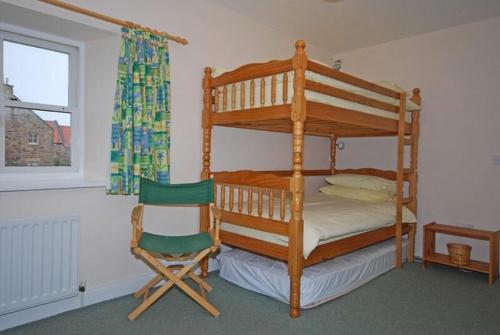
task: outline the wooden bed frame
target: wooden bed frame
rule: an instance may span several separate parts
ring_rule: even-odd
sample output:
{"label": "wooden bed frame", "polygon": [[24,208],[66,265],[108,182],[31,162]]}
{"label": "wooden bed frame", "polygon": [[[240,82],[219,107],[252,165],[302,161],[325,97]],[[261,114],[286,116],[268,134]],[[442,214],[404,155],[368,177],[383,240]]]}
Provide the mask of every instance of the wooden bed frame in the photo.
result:
{"label": "wooden bed frame", "polygon": [[[290,317],[300,316],[300,280],[303,268],[396,236],[396,267],[402,267],[402,235],[408,234],[410,243],[408,257],[413,262],[415,225],[402,222],[402,208],[404,204],[415,214],[417,207],[417,162],[419,127],[419,111],[412,111],[410,123],[406,119],[406,95],[336,70],[307,59],[304,40],[295,42],[295,54],[291,59],[246,65],[213,78],[211,68],[206,67],[203,82],[204,97],[203,122],[203,168],[201,174],[202,179],[214,177],[216,186],[216,205],[222,211],[222,221],[288,237],[288,247],[221,230],[220,236],[223,243],[287,262],[290,279]],[[353,173],[384,177],[397,181],[396,224],[318,246],[306,260],[303,256],[303,217],[304,177],[336,174],[337,173]],[[210,172],[211,134],[213,126],[222,126],[291,133],[293,137],[292,146],[292,169],[288,171],[258,171]],[[339,170],[335,168],[337,139],[344,137],[366,137],[371,136],[397,136],[397,170],[391,171],[367,168]],[[330,167],[323,170],[303,170],[304,135],[325,136],[331,138]],[[306,100],[305,89],[398,114],[398,120]],[[337,88],[307,80],[305,74],[306,70],[399,100],[399,107]],[[210,221],[208,206],[202,206],[200,220],[200,231],[209,231]],[[276,104],[277,75],[283,76],[283,104]],[[265,77],[271,77],[271,106],[265,106]],[[288,103],[288,71],[294,72],[292,103]],[[404,145],[410,145],[410,168],[404,168]],[[260,79],[260,105],[255,104],[255,83]],[[420,106],[420,90],[415,87],[411,100]],[[290,220],[285,220],[286,201],[290,202]],[[280,209],[276,216],[272,208],[275,201],[279,201]],[[202,275],[207,275],[208,264],[206,259],[202,264]],[[267,215],[263,215],[264,197],[269,205]],[[403,195],[403,182],[408,182],[408,196]],[[253,197],[257,197],[257,209],[252,208]],[[245,97],[246,83],[250,88],[249,97]],[[240,101],[236,101],[237,86],[240,90]],[[222,104],[223,113],[217,112]],[[228,97],[228,87],[232,89]],[[292,193],[288,198],[285,193]]]}

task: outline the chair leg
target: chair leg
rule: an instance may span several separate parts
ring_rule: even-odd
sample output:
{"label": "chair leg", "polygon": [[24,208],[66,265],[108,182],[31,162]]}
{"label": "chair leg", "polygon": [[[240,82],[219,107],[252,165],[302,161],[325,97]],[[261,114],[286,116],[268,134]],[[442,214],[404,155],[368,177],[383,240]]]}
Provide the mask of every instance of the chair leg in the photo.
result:
{"label": "chair leg", "polygon": [[137,317],[149,307],[172,287],[174,283],[172,281],[168,281],[167,283],[162,286],[157,290],[148,298],[141,303],[137,308],[128,315],[128,319],[131,321],[135,320]]}
{"label": "chair leg", "polygon": [[167,277],[181,289],[194,300],[204,308],[211,314],[215,317],[218,317],[220,314],[220,312],[202,296],[196,292],[189,286],[182,281],[179,277],[171,273],[165,272],[165,276]]}
{"label": "chair leg", "polygon": [[193,259],[192,263],[188,265],[181,269],[178,273],[174,274],[170,271],[161,265],[155,258],[151,256],[146,253],[146,254],[152,265],[158,268],[158,270],[174,283],[194,300],[204,308],[211,314],[215,317],[219,316],[220,312],[204,298],[181,280],[182,277],[192,269],[197,263],[211,252],[211,248],[209,248],[202,251]]}
{"label": "chair leg", "polygon": [[149,290],[153,287],[163,279],[163,275],[159,274],[158,274],[145,285],[134,294],[135,297],[138,298],[143,295],[145,295],[145,298],[147,298]]}
{"label": "chair leg", "polygon": [[[138,248],[136,250],[136,254],[142,257],[146,262],[149,265],[162,274],[164,278],[169,278],[168,282],[166,283],[157,290],[131,313],[129,314],[128,319],[132,320],[136,319],[139,315],[164,294],[175,284],[211,314],[216,317],[221,313],[203,297],[182,281],[182,277],[190,272],[195,265],[204,257],[210,253],[211,249],[206,249],[201,252],[193,259],[191,264],[185,266],[175,274],[166,267],[164,266],[155,258],[142,249]],[[148,286],[156,277],[145,285]]]}
{"label": "chair leg", "polygon": [[192,271],[191,270],[188,274],[188,275],[192,280],[198,284],[205,290],[208,292],[210,292],[212,291],[212,287],[199,277]]}

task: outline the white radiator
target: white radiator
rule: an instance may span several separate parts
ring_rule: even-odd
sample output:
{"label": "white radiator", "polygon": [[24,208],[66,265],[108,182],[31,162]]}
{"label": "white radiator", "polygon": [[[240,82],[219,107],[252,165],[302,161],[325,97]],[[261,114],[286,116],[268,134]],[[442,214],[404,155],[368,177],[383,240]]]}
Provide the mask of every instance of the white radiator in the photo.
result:
{"label": "white radiator", "polygon": [[74,296],[78,293],[79,279],[79,216],[60,216],[58,217],[51,217],[5,220],[0,221],[0,315],[42,304]]}

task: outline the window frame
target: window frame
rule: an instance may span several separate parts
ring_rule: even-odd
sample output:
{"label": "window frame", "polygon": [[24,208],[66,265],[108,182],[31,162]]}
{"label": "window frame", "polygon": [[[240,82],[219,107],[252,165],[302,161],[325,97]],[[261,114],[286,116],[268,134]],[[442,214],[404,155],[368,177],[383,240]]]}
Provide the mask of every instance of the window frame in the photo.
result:
{"label": "window frame", "polygon": [[[22,183],[28,181],[52,181],[64,179],[83,179],[83,119],[84,83],[84,64],[85,44],[81,42],[3,23],[0,23],[0,76],[3,84],[3,44],[4,40],[68,54],[68,106],[62,106],[25,102],[5,100],[2,91],[0,94],[0,182],[17,182]],[[71,113],[71,130],[72,134],[71,145],[71,166],[5,166],[5,129],[6,125],[5,118],[6,113],[10,107],[56,112]]]}
{"label": "window frame", "polygon": [[35,133],[32,132],[28,133],[28,144],[31,145],[39,145],[39,138],[38,133]]}

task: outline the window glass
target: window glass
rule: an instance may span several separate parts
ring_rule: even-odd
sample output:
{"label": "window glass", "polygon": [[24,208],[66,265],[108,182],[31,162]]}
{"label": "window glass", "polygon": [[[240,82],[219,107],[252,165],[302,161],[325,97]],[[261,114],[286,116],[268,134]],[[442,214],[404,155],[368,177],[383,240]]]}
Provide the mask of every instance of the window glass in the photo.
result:
{"label": "window glass", "polygon": [[29,133],[28,136],[28,144],[37,145],[38,145],[38,134],[36,133]]}
{"label": "window glass", "polygon": [[77,99],[79,62],[79,51],[77,46],[61,43],[54,40],[24,34],[0,30],[0,85],[0,93],[3,97],[0,101],[4,102],[0,108],[0,180],[24,180],[27,172],[34,174],[28,178],[46,180],[59,177],[59,173],[70,174],[80,171],[81,166],[78,157],[78,135],[77,128],[80,112]]}
{"label": "window glass", "polygon": [[71,166],[71,142],[72,138],[71,119],[71,115],[67,113],[41,111],[22,108],[7,107],[5,115],[5,166]]}
{"label": "window glass", "polygon": [[21,101],[26,102],[64,106],[68,106],[69,61],[69,55],[64,53],[5,40],[3,42],[3,65],[4,83],[11,85],[13,90],[14,97]]}

